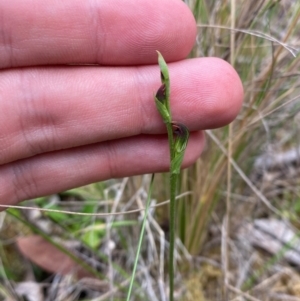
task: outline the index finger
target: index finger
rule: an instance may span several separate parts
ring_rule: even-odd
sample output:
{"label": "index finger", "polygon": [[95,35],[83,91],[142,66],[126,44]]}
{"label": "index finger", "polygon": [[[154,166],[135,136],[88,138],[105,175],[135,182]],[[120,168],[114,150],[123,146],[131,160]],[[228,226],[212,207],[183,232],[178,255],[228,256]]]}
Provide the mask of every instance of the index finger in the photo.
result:
{"label": "index finger", "polygon": [[0,36],[0,68],[5,68],[38,65],[59,64],[91,64],[114,65],[132,65],[157,63],[157,56],[155,50],[160,50],[167,61],[173,61],[180,60],[186,57],[192,48],[195,41],[196,31],[196,25],[192,14],[187,6],[180,0],[165,1],[159,0],[116,0],[112,1],[102,0],[89,1],[75,0],[57,0],[46,3],[39,0],[0,0],[1,31]]}

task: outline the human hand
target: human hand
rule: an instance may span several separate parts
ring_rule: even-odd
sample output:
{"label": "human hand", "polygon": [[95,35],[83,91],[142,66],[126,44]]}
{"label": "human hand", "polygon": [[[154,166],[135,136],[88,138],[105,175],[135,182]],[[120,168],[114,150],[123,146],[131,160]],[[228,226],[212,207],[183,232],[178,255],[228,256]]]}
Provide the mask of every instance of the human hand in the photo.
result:
{"label": "human hand", "polygon": [[233,120],[239,111],[243,96],[243,90],[239,77],[230,65],[218,58],[204,58],[184,60],[192,48],[196,35],[196,25],[191,13],[182,1],[141,0],[111,1],[102,0],[90,1],[73,0],[51,1],[51,6],[37,0],[0,0],[1,20],[0,49],[0,111],[2,115],[0,122],[0,204],[11,205],[26,199],[53,193],[94,182],[107,179],[169,170],[169,149],[165,127],[156,109],[153,97],[160,85],[159,69],[156,50],[160,51],[168,63],[171,82],[171,103],[173,119],[186,125],[191,133],[183,164],[185,167],[193,163],[200,155],[204,145],[204,136],[201,130],[223,126]]}

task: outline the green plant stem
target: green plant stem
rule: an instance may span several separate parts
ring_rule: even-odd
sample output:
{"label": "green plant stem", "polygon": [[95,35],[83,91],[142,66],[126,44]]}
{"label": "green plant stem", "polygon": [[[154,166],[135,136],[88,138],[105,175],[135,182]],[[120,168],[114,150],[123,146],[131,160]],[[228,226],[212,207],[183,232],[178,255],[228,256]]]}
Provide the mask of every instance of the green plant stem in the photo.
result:
{"label": "green plant stem", "polygon": [[174,144],[172,124],[170,123],[166,123],[167,132],[168,136],[169,145],[170,155],[170,163],[173,160],[174,156]]}
{"label": "green plant stem", "polygon": [[175,237],[176,221],[175,223],[176,217],[176,208],[175,204],[176,188],[177,183],[178,175],[174,173],[171,173],[170,176],[170,223],[169,221],[170,229],[169,243],[170,241],[169,249],[169,277],[170,301],[174,301],[174,261]]}
{"label": "green plant stem", "polygon": [[172,124],[170,123],[166,123],[169,144],[170,156],[170,196],[169,217],[170,221],[169,222],[169,268],[168,266],[169,274],[169,286],[170,296],[169,300],[172,301],[174,300],[174,260],[175,238],[175,234],[176,224],[175,220],[176,216],[176,209],[175,202],[176,192],[177,178],[177,174],[173,173],[171,169],[171,163],[174,158],[174,144]]}
{"label": "green plant stem", "polygon": [[127,296],[126,301],[129,301],[130,299],[132,289],[134,281],[136,271],[139,257],[142,243],[145,229],[147,218],[152,192],[154,176],[154,174],[152,174],[149,190],[147,198],[146,207],[145,209],[143,221],[141,231],[139,238],[138,246],[133,269],[130,283]]}

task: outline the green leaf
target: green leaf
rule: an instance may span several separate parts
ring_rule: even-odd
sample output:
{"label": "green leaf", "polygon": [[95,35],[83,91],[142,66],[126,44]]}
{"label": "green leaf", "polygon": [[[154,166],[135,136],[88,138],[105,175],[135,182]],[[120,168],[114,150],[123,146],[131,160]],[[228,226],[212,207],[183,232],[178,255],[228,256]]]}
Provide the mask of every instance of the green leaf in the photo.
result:
{"label": "green leaf", "polygon": [[85,233],[82,238],[83,242],[93,249],[95,249],[100,245],[101,241],[101,233],[97,232],[99,231],[92,230]]}
{"label": "green leaf", "polygon": [[171,166],[172,174],[180,174],[181,165],[184,157],[184,152],[180,152],[182,153],[176,153],[174,157],[171,162]]}
{"label": "green leaf", "polygon": [[167,108],[162,102],[155,97],[155,99],[156,107],[160,114],[162,118],[165,123],[170,123],[171,121],[171,117]]}

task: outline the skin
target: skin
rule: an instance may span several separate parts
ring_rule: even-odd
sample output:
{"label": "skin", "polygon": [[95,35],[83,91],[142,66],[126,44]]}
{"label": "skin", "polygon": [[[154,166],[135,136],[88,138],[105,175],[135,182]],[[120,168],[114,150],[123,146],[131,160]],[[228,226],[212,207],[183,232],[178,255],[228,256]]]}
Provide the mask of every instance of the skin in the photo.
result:
{"label": "skin", "polygon": [[196,23],[188,7],[181,0],[138,0],[115,1],[99,0],[88,1],[74,0],[53,0],[47,5],[39,0],[0,0],[0,113],[0,200],[0,204],[11,205],[26,199],[54,193],[100,180],[169,170],[168,140],[165,127],[156,109],[153,97],[160,85],[159,69],[156,50],[160,51],[168,63],[171,82],[171,103],[173,119],[186,125],[191,133],[183,164],[184,168],[190,165],[200,156],[205,142],[202,130],[224,126],[233,120],[239,112],[243,97],[242,84],[235,70],[227,63],[217,58],[185,59],[193,47],[196,36]]}

